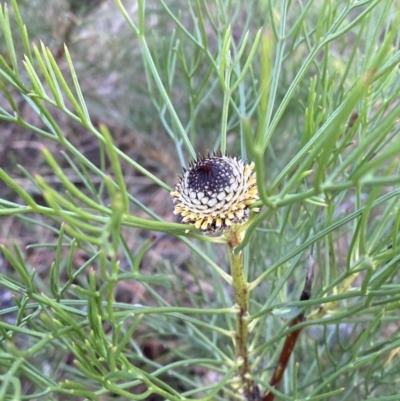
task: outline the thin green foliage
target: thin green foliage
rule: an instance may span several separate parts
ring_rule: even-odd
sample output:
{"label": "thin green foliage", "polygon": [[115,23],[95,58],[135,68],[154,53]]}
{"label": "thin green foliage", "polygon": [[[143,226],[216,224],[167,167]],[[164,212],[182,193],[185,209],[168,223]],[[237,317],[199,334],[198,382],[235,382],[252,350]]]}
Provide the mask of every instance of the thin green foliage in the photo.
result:
{"label": "thin green foliage", "polygon": [[[0,120],[28,141],[37,143],[38,162],[34,168],[22,158],[0,167],[0,217],[3,227],[17,227],[35,239],[29,243],[0,230],[0,290],[14,298],[0,309],[0,400],[89,400],[244,400],[243,384],[268,391],[283,399],[397,400],[400,289],[398,276],[400,211],[398,203],[400,175],[399,106],[400,17],[397,0],[327,1],[165,1],[144,0],[107,2],[87,14],[79,14],[84,31],[75,31],[79,49],[72,41],[56,50],[50,34],[39,43],[35,33],[37,0],[33,7],[11,0],[0,6]],[[225,252],[226,236],[210,237],[174,220],[169,194],[179,173],[196,155],[213,151],[238,155],[255,163],[260,200],[253,206],[261,209],[251,215],[243,241]],[[303,329],[280,387],[269,384],[286,336]],[[118,77],[122,95],[113,109],[101,91],[109,83],[99,78],[91,91],[89,76],[105,66],[106,74]],[[107,18],[117,21],[118,35],[100,33],[98,39],[115,45],[97,49],[77,39],[90,37]],[[308,267],[315,272],[311,299],[298,301]],[[131,139],[140,150],[133,157],[118,134],[120,127],[136,133]],[[84,150],[79,137],[86,135],[97,157]],[[152,203],[152,189],[168,207],[168,212]],[[232,289],[238,287],[238,276],[244,295],[237,306]],[[38,250],[48,255],[42,265],[29,257]],[[301,312],[306,320],[293,327],[289,321]],[[117,91],[118,84],[107,93],[111,100]]]}

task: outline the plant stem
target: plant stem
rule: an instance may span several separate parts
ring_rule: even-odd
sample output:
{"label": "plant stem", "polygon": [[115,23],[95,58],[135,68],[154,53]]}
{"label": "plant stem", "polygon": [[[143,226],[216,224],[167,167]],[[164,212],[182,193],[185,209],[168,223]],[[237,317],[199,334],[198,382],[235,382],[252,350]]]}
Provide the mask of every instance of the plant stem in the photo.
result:
{"label": "plant stem", "polygon": [[[272,388],[276,388],[280,383],[282,379],[288,363],[290,357],[293,351],[298,338],[302,329],[302,328],[292,332],[288,335],[286,339],[278,360],[278,364],[274,371],[273,375],[269,383]],[[292,327],[306,320],[302,312],[300,315],[293,319],[290,323],[289,327]],[[267,389],[261,401],[273,401],[275,396],[273,392]]]}
{"label": "plant stem", "polygon": [[[278,363],[271,378],[269,383],[270,387],[276,389],[280,383],[282,379],[290,357],[293,351],[298,338],[302,329],[302,327],[292,332],[287,336],[283,347],[279,356]],[[314,274],[311,268],[307,272],[304,288],[300,297],[300,301],[309,300],[311,296],[311,290]],[[292,327],[306,320],[304,310],[290,322],[289,327]],[[267,389],[262,397],[262,401],[273,401],[276,395],[271,390]]]}
{"label": "plant stem", "polygon": [[235,352],[237,360],[241,360],[242,362],[239,367],[239,376],[244,394],[248,396],[252,394],[256,391],[254,383],[250,378],[250,366],[247,346],[249,333],[248,322],[249,290],[249,285],[243,271],[243,251],[235,254],[234,249],[242,242],[244,231],[241,226],[233,226],[225,235],[227,243],[232,280],[232,285],[235,293],[236,303],[239,309],[236,322],[235,347]]}

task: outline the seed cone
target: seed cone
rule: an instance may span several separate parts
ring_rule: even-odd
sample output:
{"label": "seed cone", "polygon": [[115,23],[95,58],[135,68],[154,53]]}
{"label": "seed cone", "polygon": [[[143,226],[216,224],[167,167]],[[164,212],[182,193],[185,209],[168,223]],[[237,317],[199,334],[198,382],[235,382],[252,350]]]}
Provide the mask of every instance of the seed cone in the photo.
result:
{"label": "seed cone", "polygon": [[206,157],[201,157],[192,163],[189,169],[184,171],[171,195],[175,206],[174,213],[180,215],[183,223],[194,224],[197,228],[210,233],[215,233],[226,230],[232,225],[245,223],[249,217],[249,206],[259,199],[254,168],[254,163],[248,164],[237,158],[219,155],[213,155]]}

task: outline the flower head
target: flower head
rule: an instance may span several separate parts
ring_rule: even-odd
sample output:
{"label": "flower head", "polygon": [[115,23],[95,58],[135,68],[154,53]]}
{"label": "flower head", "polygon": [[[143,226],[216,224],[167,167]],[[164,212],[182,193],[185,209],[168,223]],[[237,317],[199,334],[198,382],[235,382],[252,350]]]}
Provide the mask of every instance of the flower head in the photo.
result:
{"label": "flower head", "polygon": [[248,164],[238,158],[219,155],[214,155],[206,157],[201,157],[190,164],[190,168],[184,171],[182,176],[171,193],[175,207],[174,212],[182,217],[182,223],[193,224],[198,228],[209,233],[224,231],[233,225],[245,223],[249,217],[249,206],[259,199],[254,168],[254,163]]}

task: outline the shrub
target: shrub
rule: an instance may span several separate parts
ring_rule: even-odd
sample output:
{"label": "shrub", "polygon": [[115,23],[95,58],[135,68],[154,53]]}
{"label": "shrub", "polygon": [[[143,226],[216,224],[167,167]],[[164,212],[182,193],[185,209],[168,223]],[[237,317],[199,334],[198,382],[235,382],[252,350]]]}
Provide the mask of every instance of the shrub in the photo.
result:
{"label": "shrub", "polygon": [[[61,1],[45,6],[43,1],[19,2],[11,0],[0,7],[2,35],[0,74],[2,132],[0,182],[1,249],[0,260],[0,400],[107,400],[227,400],[268,401],[275,397],[287,400],[394,400],[398,399],[399,297],[398,259],[399,131],[399,14],[396,0],[275,2],[185,1]],[[205,199],[202,189],[195,189],[183,169],[192,167],[201,178],[237,174],[247,181],[236,201],[203,215],[196,207]]]}

